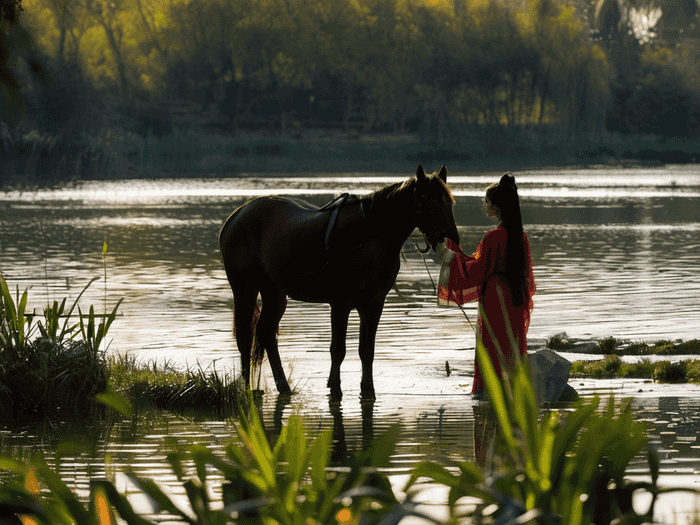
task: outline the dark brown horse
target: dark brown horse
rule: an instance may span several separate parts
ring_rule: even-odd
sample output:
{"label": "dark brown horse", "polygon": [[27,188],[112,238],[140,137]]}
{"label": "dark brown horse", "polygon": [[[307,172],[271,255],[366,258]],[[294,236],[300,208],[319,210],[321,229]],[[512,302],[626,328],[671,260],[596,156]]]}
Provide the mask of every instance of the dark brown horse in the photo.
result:
{"label": "dark brown horse", "polygon": [[226,272],[234,297],[236,339],[242,362],[242,374],[248,386],[253,334],[251,328],[258,292],[262,298],[262,308],[256,331],[257,339],[267,352],[277,389],[281,394],[290,390],[279,356],[276,331],[284,311],[287,297],[300,301],[330,304],[332,329],[330,375],[328,381],[332,399],[341,400],[340,367],[346,355],[346,336],[349,314],[354,308],[358,311],[360,322],[359,354],[362,362],[361,395],[363,399],[375,399],[372,371],[376,333],[386,296],[393,286],[399,270],[401,248],[417,226],[433,247],[447,237],[459,243],[453,212],[454,201],[446,185],[447,171],[444,164],[438,175],[426,175],[420,164],[415,176],[402,183],[395,183],[366,196],[349,199],[344,205],[318,209],[302,202],[280,197],[260,197],[243,204],[225,222],[220,233],[220,246]]}

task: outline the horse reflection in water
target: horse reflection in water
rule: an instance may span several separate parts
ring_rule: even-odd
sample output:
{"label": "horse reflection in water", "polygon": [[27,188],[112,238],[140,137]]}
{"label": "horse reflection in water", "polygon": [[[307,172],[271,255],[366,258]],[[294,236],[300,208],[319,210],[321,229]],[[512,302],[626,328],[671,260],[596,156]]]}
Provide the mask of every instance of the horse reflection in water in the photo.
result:
{"label": "horse reflection in water", "polygon": [[346,337],[349,313],[356,308],[360,319],[359,353],[362,365],[361,398],[375,399],[372,371],[376,333],[386,296],[393,286],[399,270],[401,248],[417,226],[433,249],[447,237],[458,243],[459,239],[453,213],[454,200],[446,184],[447,170],[444,164],[438,174],[427,175],[420,164],[415,176],[403,182],[389,185],[367,196],[357,197],[347,196],[322,208],[316,208],[302,201],[279,197],[260,197],[247,202],[233,212],[221,229],[219,241],[226,273],[234,295],[236,341],[240,353],[244,380],[249,385],[251,348],[253,340],[251,327],[258,294],[262,296],[262,307],[256,329],[257,340],[267,353],[277,389],[281,394],[290,391],[279,355],[276,331],[285,309],[286,298],[315,303],[328,303],[331,308],[331,367],[328,383],[332,400],[342,399],[340,368],[346,354]]}

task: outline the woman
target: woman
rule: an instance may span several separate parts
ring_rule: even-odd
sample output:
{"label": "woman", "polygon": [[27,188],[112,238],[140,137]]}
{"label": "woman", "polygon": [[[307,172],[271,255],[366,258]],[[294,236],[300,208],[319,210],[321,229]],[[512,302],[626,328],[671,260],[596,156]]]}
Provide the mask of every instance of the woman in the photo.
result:
{"label": "woman", "polygon": [[[488,352],[498,377],[502,377],[503,369],[510,370],[527,351],[526,335],[528,330],[535,286],[528,239],[523,230],[518,193],[514,177],[506,172],[497,184],[493,184],[486,189],[484,208],[488,216],[499,220],[498,227],[488,232],[479,244],[473,255],[466,255],[461,248],[450,240],[446,241],[438,293],[438,303],[442,306],[463,304],[475,300],[479,300],[479,315],[476,333],[477,341],[481,341]],[[478,362],[476,362],[472,395],[477,398],[483,398],[484,385]]]}

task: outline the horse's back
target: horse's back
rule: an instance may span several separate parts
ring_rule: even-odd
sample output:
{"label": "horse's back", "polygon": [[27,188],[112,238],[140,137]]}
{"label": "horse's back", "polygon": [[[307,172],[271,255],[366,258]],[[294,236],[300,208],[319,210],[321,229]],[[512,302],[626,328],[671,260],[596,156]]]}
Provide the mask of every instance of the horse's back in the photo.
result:
{"label": "horse's back", "polygon": [[294,251],[321,249],[324,233],[330,215],[301,200],[273,196],[256,198],[242,205],[232,213],[222,227],[219,238],[220,247],[226,265],[231,264],[238,267],[264,264],[264,259],[283,257],[294,247]]}

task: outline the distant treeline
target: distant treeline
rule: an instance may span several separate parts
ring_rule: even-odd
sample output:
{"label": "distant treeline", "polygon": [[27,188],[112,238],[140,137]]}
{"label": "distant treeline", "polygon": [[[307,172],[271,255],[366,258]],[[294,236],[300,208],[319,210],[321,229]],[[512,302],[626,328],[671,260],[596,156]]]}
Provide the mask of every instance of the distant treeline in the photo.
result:
{"label": "distant treeline", "polygon": [[[502,132],[525,148],[605,142],[610,132],[696,139],[700,134],[698,46],[689,40],[670,47],[652,41],[641,44],[628,32],[620,30],[617,41],[595,37],[587,21],[585,2],[564,4],[558,0],[334,0],[175,0],[165,3],[136,0],[102,1],[36,0],[26,7],[23,26],[6,36],[7,47],[18,57],[14,71],[3,75],[2,82],[13,75],[23,89],[22,119],[15,104],[0,104],[0,119],[10,125],[0,133],[0,154],[16,171],[26,164],[10,157],[32,149],[32,166],[41,166],[47,157],[61,159],[61,169],[103,170],[108,157],[122,156],[133,162],[146,154],[129,146],[118,152],[103,152],[93,136],[109,136],[107,143],[170,135],[175,128],[233,134],[240,129],[268,129],[280,131],[315,127],[365,131],[404,131],[420,133],[424,141],[440,147]],[[51,144],[51,153],[43,156],[26,136],[39,130],[42,143]]]}
{"label": "distant treeline", "polygon": [[343,0],[229,1],[196,0],[171,6],[166,18],[171,22],[159,32],[168,50],[162,58],[162,96],[200,101],[203,107],[215,106],[232,130],[244,124],[272,121],[278,129],[297,123],[308,125],[359,126],[366,130],[418,130],[441,144],[462,125],[511,127],[544,123],[554,126],[562,138],[597,135],[602,131],[611,97],[609,86],[611,71],[604,51],[589,40],[589,29],[583,26],[570,8],[561,7],[549,0],[531,0],[512,7],[488,1]]}
{"label": "distant treeline", "polygon": [[218,110],[223,128],[273,121],[278,129],[297,123],[308,125],[360,126],[367,130],[423,130],[440,142],[462,124],[511,127],[527,124],[552,124],[563,138],[597,135],[603,130],[610,101],[611,67],[602,48],[589,40],[590,30],[574,10],[549,0],[500,3],[481,0],[334,0],[187,0],[159,3],[131,0],[99,2],[37,0],[27,8],[26,22],[37,42],[62,75],[70,67],[86,76],[95,88],[112,94],[120,106],[143,106],[143,100],[151,100],[150,109],[172,99],[197,101],[204,111]]}

